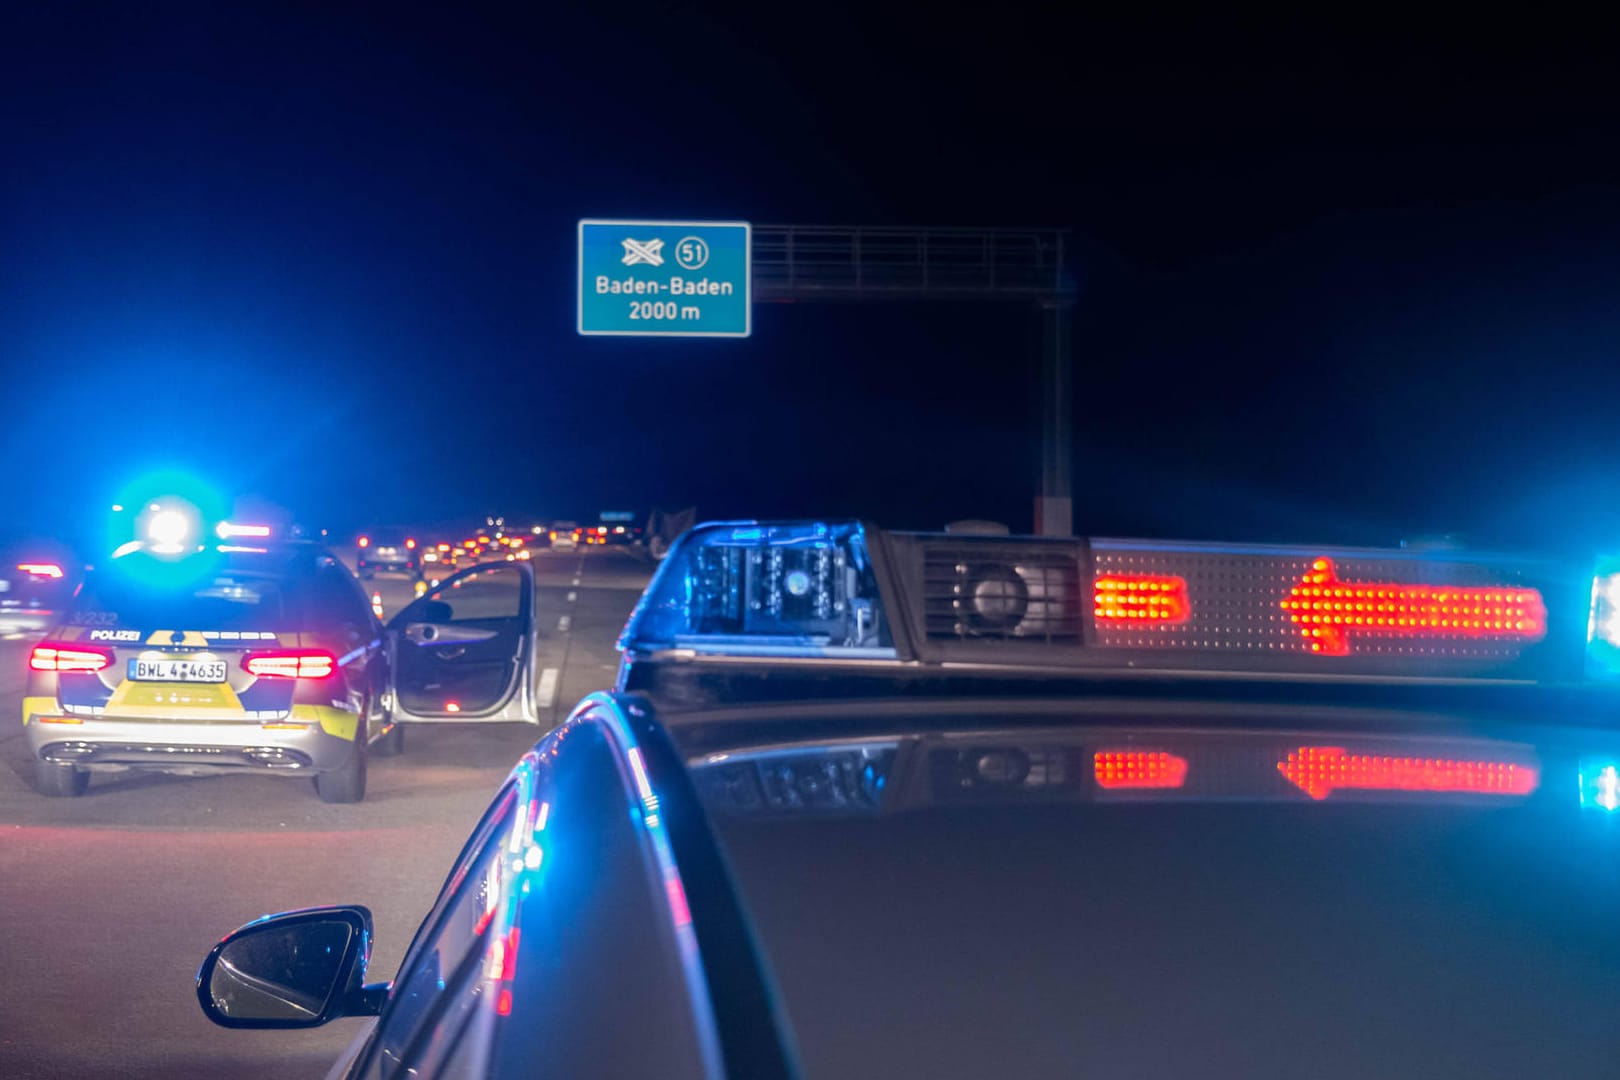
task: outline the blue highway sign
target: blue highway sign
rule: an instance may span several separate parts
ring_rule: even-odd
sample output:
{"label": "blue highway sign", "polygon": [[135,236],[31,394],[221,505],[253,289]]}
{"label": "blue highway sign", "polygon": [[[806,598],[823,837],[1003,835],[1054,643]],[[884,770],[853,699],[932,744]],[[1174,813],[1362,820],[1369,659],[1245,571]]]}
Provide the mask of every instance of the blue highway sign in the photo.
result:
{"label": "blue highway sign", "polygon": [[578,332],[583,335],[748,337],[751,331],[751,228],[747,222],[628,221],[587,219],[579,222],[578,253]]}

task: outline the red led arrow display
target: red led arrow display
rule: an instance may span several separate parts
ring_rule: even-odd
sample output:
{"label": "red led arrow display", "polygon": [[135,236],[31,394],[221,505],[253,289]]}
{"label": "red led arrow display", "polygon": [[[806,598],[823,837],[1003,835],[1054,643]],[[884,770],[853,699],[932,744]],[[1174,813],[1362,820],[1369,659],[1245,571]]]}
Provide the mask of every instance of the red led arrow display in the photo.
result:
{"label": "red led arrow display", "polygon": [[1300,747],[1276,766],[1287,780],[1315,799],[1322,800],[1334,791],[1345,789],[1428,792],[1449,792],[1494,795],[1530,795],[1539,784],[1539,770],[1533,766],[1508,762],[1352,754],[1342,747]]}
{"label": "red led arrow display", "polygon": [[1145,623],[1172,624],[1187,622],[1191,609],[1186,580],[1178,575],[1107,574],[1096,578],[1094,582],[1094,616],[1099,624],[1114,627],[1126,627]]}
{"label": "red led arrow display", "polygon": [[1188,761],[1183,757],[1165,752],[1121,749],[1097,751],[1094,755],[1094,776],[1097,784],[1104,789],[1179,788],[1183,786],[1187,777]]}
{"label": "red led arrow display", "polygon": [[1540,640],[1546,633],[1546,610],[1540,593],[1535,589],[1386,583],[1352,583],[1340,581],[1331,559],[1317,558],[1305,576],[1280,603],[1304,635],[1312,651],[1330,655],[1349,655],[1351,634],[1370,631],[1381,635],[1453,638]]}

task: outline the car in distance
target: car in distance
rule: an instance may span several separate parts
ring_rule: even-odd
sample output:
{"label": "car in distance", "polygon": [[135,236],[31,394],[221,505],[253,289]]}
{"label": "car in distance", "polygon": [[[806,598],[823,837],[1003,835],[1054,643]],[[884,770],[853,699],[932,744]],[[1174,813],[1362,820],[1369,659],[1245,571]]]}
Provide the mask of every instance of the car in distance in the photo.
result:
{"label": "car in distance", "polygon": [[82,575],[82,570],[72,553],[64,544],[38,541],[15,541],[0,544],[0,638],[33,635],[43,632],[59,619]]}
{"label": "car in distance", "polygon": [[422,576],[422,560],[418,542],[403,529],[392,527],[380,527],[359,535],[356,544],[356,561],[357,573],[362,580],[368,580],[380,573],[404,575],[417,580]]}
{"label": "car in distance", "polygon": [[548,530],[547,535],[551,549],[557,551],[574,551],[581,543],[582,531],[579,525],[573,521],[565,520],[553,522]]}

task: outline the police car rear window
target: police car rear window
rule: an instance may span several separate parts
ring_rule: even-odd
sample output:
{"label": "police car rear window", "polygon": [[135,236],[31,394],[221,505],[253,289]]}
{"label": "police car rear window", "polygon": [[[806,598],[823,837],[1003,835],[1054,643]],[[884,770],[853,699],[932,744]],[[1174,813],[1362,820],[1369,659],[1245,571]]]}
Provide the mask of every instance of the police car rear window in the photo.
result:
{"label": "police car rear window", "polygon": [[264,630],[285,629],[292,611],[286,578],[235,571],[215,572],[182,587],[159,587],[119,577],[92,574],[81,589],[67,621],[73,625],[152,630]]}

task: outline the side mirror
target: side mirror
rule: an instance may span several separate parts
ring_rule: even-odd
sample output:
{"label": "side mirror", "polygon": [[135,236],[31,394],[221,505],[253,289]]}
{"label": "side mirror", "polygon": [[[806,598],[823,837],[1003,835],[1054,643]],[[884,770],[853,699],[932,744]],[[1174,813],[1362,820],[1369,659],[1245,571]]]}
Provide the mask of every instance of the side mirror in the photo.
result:
{"label": "side mirror", "polygon": [[365,986],[364,979],[372,938],[372,915],[364,906],[345,906],[304,909],[261,918],[227,935],[209,952],[196,977],[196,990],[202,1010],[215,1024],[235,1028],[302,1028],[318,1026],[341,1016],[378,1016],[387,994],[387,985]]}
{"label": "side mirror", "polygon": [[389,629],[396,629],[412,624],[449,624],[453,619],[453,607],[447,602],[422,597],[413,601],[400,611],[388,624]]}

